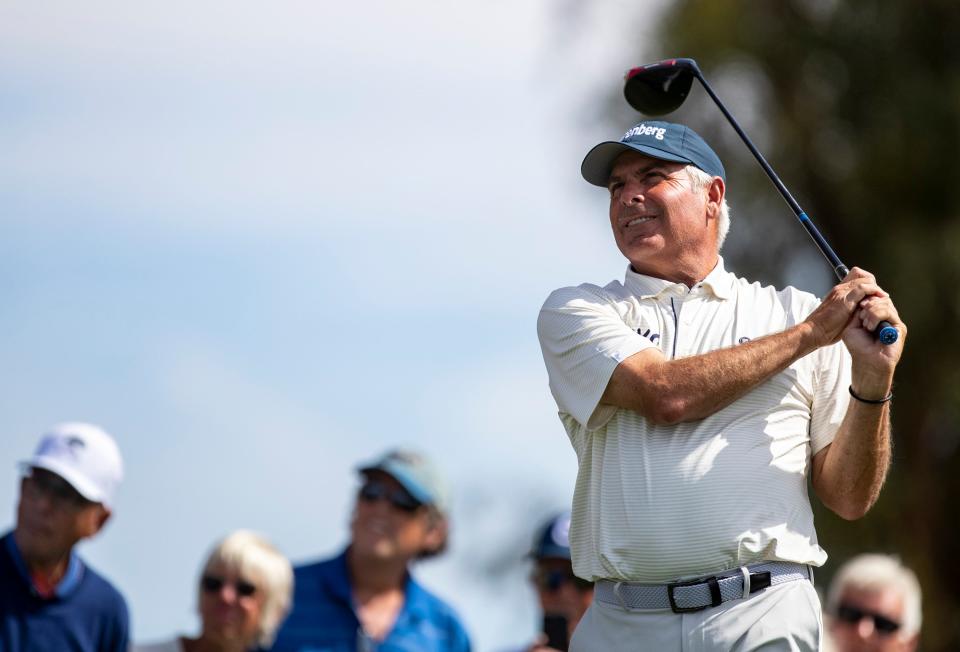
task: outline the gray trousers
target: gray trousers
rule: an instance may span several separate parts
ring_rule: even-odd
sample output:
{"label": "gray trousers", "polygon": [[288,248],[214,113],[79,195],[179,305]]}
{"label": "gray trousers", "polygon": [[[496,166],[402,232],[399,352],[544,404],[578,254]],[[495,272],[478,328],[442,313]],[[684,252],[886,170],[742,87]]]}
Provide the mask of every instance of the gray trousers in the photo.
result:
{"label": "gray trousers", "polygon": [[570,652],[637,652],[642,651],[671,652],[815,652],[819,650],[823,630],[819,597],[810,580],[797,580],[772,587],[748,598],[733,600],[716,607],[693,613],[676,614],[668,610],[631,610],[595,600],[578,625],[569,648]]}

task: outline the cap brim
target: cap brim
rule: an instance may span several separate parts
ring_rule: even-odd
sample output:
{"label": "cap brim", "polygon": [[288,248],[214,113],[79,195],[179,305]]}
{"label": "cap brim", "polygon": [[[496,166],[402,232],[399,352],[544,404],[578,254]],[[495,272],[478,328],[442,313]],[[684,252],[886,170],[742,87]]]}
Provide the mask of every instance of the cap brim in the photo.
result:
{"label": "cap brim", "polygon": [[21,468],[40,468],[54,473],[62,478],[67,482],[84,498],[92,502],[106,504],[105,496],[91,483],[70,468],[62,464],[57,460],[44,457],[38,457],[28,461],[21,462]]}
{"label": "cap brim", "polygon": [[674,162],[693,163],[690,159],[650,146],[624,143],[619,141],[607,141],[597,145],[588,152],[581,165],[581,173],[584,179],[593,185],[606,188],[616,159],[626,151],[635,151],[656,159]]}
{"label": "cap brim", "polygon": [[433,496],[400,465],[388,463],[378,465],[361,467],[358,471],[364,474],[374,471],[378,471],[389,475],[395,479],[412,496],[421,503],[431,505],[435,503]]}

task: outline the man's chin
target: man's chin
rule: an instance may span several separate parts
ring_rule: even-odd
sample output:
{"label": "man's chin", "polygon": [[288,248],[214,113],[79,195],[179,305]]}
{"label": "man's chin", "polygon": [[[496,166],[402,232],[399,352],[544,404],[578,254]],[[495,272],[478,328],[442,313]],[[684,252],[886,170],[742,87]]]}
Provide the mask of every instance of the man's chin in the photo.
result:
{"label": "man's chin", "polygon": [[382,561],[391,559],[396,556],[396,547],[391,541],[383,539],[368,541],[354,541],[353,544],[354,553],[360,557],[370,560]]}

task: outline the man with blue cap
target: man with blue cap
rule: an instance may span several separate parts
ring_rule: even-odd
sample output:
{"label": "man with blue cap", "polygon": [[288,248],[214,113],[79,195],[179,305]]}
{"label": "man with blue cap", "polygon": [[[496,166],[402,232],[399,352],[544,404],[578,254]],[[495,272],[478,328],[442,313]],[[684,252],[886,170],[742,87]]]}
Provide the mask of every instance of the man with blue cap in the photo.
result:
{"label": "man with blue cap", "polygon": [[351,539],[347,549],[332,559],[295,567],[293,610],[281,628],[272,650],[278,652],[399,652],[409,650],[428,652],[470,652],[470,643],[464,627],[451,607],[420,585],[410,574],[411,562],[439,554],[447,547],[449,499],[446,484],[433,465],[420,453],[396,449],[359,468],[361,482],[350,525]]}
{"label": "man with blue cap", "polygon": [[[585,180],[609,191],[609,216],[616,244],[629,263],[623,282],[562,288],[550,294],[539,315],[538,332],[553,396],[580,465],[573,503],[570,543],[575,574],[595,583],[594,601],[575,632],[570,648],[575,652],[602,650],[818,650],[821,633],[819,600],[812,584],[812,570],[827,558],[817,541],[807,489],[808,479],[824,505],[848,520],[862,517],[878,498],[890,461],[889,407],[894,373],[907,332],[890,298],[869,273],[856,268],[822,300],[791,287],[780,290],[747,281],[726,270],[720,250],[729,228],[725,170],[711,147],[689,126],[652,120],[632,127],[620,140],[600,143],[587,154],[580,169]],[[900,331],[900,341],[888,347],[877,342],[872,332],[882,319]]]}
{"label": "man with blue cap", "polygon": [[537,594],[542,616],[541,634],[533,645],[525,648],[525,652],[565,652],[568,648],[570,637],[592,602],[593,584],[576,576],[572,570],[569,540],[570,513],[564,512],[548,518],[536,531],[530,556],[534,562],[531,579]]}

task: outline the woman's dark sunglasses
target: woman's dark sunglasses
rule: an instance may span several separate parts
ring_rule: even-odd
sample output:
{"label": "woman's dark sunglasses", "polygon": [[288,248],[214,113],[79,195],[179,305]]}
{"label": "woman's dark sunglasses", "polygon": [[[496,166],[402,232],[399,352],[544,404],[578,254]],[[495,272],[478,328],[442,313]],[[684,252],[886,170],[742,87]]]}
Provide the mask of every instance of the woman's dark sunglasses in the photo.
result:
{"label": "woman's dark sunglasses", "polygon": [[380,500],[386,500],[394,507],[400,510],[411,514],[421,507],[422,503],[417,500],[406,491],[402,489],[389,489],[386,484],[376,481],[368,481],[359,489],[359,498],[367,502],[374,502]]}
{"label": "woman's dark sunglasses", "polygon": [[241,597],[249,597],[255,594],[257,590],[255,585],[244,580],[237,580],[233,582],[227,582],[224,578],[211,575],[204,575],[201,579],[201,587],[205,593],[218,594],[226,584],[232,584],[237,595]]}
{"label": "woman's dark sunglasses", "polygon": [[877,633],[883,636],[891,634],[899,630],[901,624],[882,615],[868,611],[846,604],[840,604],[836,611],[836,618],[839,620],[849,624],[857,624],[864,618],[871,618],[873,621],[874,628]]}

